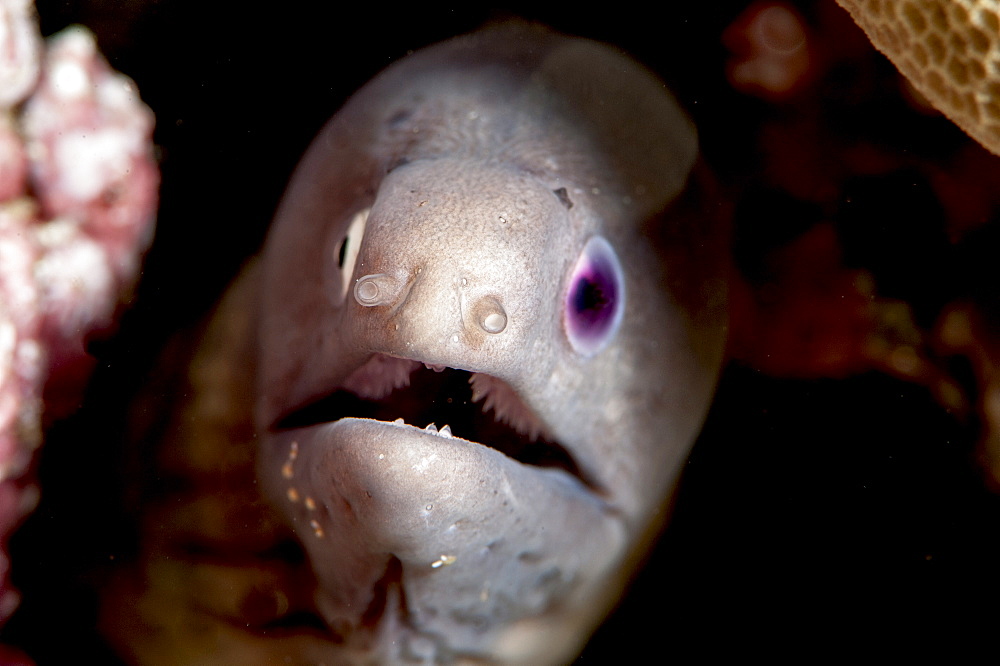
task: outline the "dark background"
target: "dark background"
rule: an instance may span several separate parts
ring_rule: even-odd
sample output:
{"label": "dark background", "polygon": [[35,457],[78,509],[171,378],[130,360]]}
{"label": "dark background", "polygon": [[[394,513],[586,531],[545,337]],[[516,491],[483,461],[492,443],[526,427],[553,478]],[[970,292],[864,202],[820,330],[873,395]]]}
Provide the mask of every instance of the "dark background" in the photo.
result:
{"label": "dark background", "polygon": [[[534,3],[487,7],[284,2],[258,11],[245,2],[55,0],[38,3],[45,35],[76,21],[92,28],[112,66],[135,79],[146,103],[155,110],[163,180],[157,232],[134,303],[115,339],[92,346],[101,361],[80,413],[52,429],[41,463],[42,505],[14,541],[14,579],[26,595],[22,609],[3,631],[3,640],[23,646],[42,664],[112,663],[93,632],[93,603],[85,572],[128,537],[117,519],[113,478],[127,399],[144,380],[166,337],[197,322],[245,260],[258,248],[291,169],[316,131],[350,94],[382,68],[412,50],[513,14],[619,46],[663,76],[698,122],[706,159],[733,193],[745,188],[755,169],[752,139],[767,105],[731,90],[723,72],[727,54],[719,36],[747,2],[663,3],[653,12],[602,3],[599,10]],[[844,379],[791,380],[769,377],[737,363],[726,369],[707,427],[692,454],[670,526],[620,609],[594,638],[580,663],[651,652],[664,661],[676,655],[781,656],[806,660],[835,650],[898,653],[941,641],[959,648],[981,640],[995,615],[1000,557],[1000,500],[986,490],[974,459],[976,419],[957,419],[938,407],[925,389],[873,372]],[[866,131],[905,150],[933,152],[965,139],[944,121],[933,121],[941,138],[930,147],[906,146],[904,122],[870,108],[845,109],[845,127],[873,123]],[[949,264],[898,269],[921,275],[920,285],[950,282]],[[939,307],[942,296],[911,288],[905,296],[917,307]],[[864,255],[885,273],[899,268],[871,251]],[[768,244],[738,235],[750,255]],[[890,77],[891,69],[873,53],[871,65]],[[861,234],[857,247],[880,243]],[[814,3],[799,3],[808,20]]]}

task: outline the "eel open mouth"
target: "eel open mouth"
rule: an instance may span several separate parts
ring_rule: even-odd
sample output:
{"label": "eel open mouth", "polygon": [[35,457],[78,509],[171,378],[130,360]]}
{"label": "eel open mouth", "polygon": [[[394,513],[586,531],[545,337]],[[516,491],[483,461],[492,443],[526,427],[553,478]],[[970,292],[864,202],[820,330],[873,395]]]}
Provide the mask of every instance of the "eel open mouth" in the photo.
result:
{"label": "eel open mouth", "polygon": [[620,564],[629,536],[628,525],[602,485],[594,483],[570,449],[547,434],[544,423],[512,386],[494,376],[376,353],[329,392],[288,411],[268,432],[257,467],[265,492],[297,536],[317,580],[316,607],[325,625],[344,638],[359,632],[388,637],[394,651],[414,640],[448,636],[447,653],[483,654],[515,620],[546,613],[580,594]]}
{"label": "eel open mouth", "polygon": [[565,470],[593,490],[597,490],[595,482],[586,476],[567,449],[548,434],[544,424],[508,383],[490,375],[377,354],[332,392],[289,412],[277,421],[273,430],[282,431],[329,423],[348,417],[376,420],[434,432],[443,437],[456,437],[492,448],[524,464]]}

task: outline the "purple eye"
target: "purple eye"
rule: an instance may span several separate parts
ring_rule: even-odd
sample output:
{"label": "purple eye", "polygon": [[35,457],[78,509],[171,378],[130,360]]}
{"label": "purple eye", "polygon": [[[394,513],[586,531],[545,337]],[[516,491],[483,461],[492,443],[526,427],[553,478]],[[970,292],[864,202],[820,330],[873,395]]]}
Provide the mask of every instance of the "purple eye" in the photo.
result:
{"label": "purple eye", "polygon": [[586,243],[572,271],[564,305],[564,324],[568,339],[575,351],[586,357],[592,356],[604,348],[614,336],[620,323],[624,309],[625,295],[623,270],[614,250],[603,237],[595,236]]}

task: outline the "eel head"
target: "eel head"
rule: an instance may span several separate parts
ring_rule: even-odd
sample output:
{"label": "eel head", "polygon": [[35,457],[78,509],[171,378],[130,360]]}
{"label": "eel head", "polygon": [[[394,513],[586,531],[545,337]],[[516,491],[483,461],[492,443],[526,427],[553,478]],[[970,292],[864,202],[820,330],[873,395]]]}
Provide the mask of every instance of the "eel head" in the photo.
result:
{"label": "eel head", "polygon": [[[656,247],[635,217],[660,214],[666,198],[630,202],[610,179],[607,191],[509,160],[431,149],[378,170],[341,168],[331,185],[332,164],[351,163],[352,144],[362,132],[336,119],[328,131],[339,147],[321,135],[289,191],[265,251],[259,351],[257,429],[262,443],[257,472],[266,493],[298,535],[319,582],[317,607],[339,641],[388,661],[474,659],[552,661],[568,657],[607,613],[648,536],[662,521],[664,505],[707,409],[721,360],[725,320],[718,256],[703,219],[691,223],[701,241],[681,234],[667,253]],[[693,130],[685,123],[687,151],[668,168],[689,170],[696,159]]]}

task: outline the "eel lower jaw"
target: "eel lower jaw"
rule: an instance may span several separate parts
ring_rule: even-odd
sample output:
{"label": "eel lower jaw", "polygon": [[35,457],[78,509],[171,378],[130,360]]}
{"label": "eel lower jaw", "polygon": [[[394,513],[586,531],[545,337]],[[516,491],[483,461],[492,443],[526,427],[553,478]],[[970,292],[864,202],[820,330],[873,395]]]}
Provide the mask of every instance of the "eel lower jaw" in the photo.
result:
{"label": "eel lower jaw", "polygon": [[503,642],[522,647],[521,620],[534,626],[538,617],[557,618],[564,608],[585,609],[621,564],[630,542],[630,530],[622,514],[579,480],[562,470],[524,464],[492,448],[436,430],[349,416],[331,422],[268,434],[257,469],[266,493],[298,537],[317,580],[316,609],[334,635],[350,642],[352,636],[371,637],[392,653],[383,660],[395,662],[412,642],[441,644],[433,662],[462,661],[455,656],[495,654]]}

